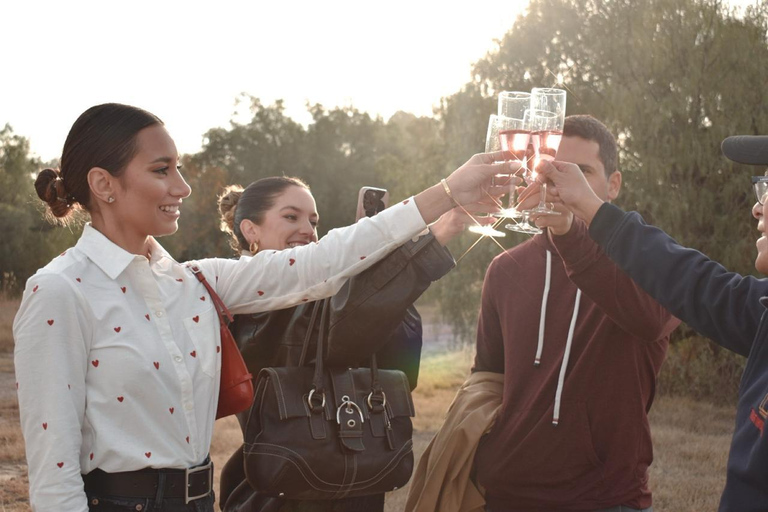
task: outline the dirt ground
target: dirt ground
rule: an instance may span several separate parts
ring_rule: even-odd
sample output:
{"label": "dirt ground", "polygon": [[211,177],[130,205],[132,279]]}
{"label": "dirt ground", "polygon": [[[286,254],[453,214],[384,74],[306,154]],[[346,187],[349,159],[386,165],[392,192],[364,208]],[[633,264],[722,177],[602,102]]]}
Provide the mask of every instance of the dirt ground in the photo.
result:
{"label": "dirt ground", "polygon": [[[659,512],[698,512],[716,510],[725,477],[725,465],[733,424],[734,410],[682,398],[660,397],[650,413],[655,450],[655,459],[650,471],[651,487],[654,493],[654,511]],[[451,330],[439,324],[426,322],[424,330],[425,345],[419,386],[414,394],[417,416],[414,421],[414,449],[417,460],[438,428],[457,388],[466,376],[473,356],[468,352],[447,351],[451,338]],[[0,512],[27,512],[27,482],[23,443],[19,427],[12,359],[12,354],[0,352]],[[239,428],[232,417],[217,422],[211,452],[214,464],[220,469],[229,456],[241,443]],[[400,512],[403,508],[408,491],[406,487],[387,496],[386,512]]]}

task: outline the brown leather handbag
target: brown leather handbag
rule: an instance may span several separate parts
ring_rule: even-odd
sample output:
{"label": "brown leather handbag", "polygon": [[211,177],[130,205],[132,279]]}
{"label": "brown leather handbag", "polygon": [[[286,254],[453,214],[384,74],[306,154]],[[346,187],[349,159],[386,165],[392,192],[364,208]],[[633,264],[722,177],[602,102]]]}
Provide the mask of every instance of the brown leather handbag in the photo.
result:
{"label": "brown leather handbag", "polygon": [[[256,379],[256,396],[247,422],[243,449],[245,472],[249,484],[256,490],[265,494],[300,500],[330,500],[381,493],[402,487],[410,478],[413,469],[412,430],[413,404],[407,379],[404,373],[398,370],[378,370],[373,356],[371,368],[326,368],[323,362],[323,344],[327,335],[330,306],[327,299],[316,304],[304,342],[300,365],[295,367],[263,368]],[[303,365],[313,331],[318,309],[322,309],[314,368]]]}
{"label": "brown leather handbag", "polygon": [[204,285],[208,292],[219,317],[221,337],[221,360],[220,387],[216,419],[218,419],[244,411],[251,406],[254,395],[252,376],[249,372],[238,347],[229,329],[229,324],[233,321],[233,317],[223,302],[207,281],[201,270],[196,266],[189,266],[197,279]]}

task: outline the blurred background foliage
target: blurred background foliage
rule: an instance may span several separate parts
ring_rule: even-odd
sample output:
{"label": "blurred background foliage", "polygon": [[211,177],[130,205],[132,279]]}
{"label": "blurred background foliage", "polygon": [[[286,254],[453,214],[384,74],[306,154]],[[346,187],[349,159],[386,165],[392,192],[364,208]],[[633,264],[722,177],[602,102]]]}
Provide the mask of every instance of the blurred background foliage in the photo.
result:
{"label": "blurred background foliage", "polygon": [[[231,255],[225,235],[219,231],[215,199],[225,184],[245,184],[272,175],[300,176],[311,185],[321,216],[320,233],[353,222],[358,188],[368,185],[388,188],[395,201],[430,185],[483,149],[488,117],[495,109],[495,96],[501,90],[527,90],[535,86],[561,86],[569,89],[568,114],[588,113],[604,121],[619,139],[624,186],[617,203],[625,209],[636,210],[684,244],[697,248],[738,273],[753,273],[755,225],[749,210],[754,201],[749,177],[764,171],[730,163],[720,154],[720,141],[731,134],[768,134],[768,0],[736,13],[717,0],[531,0],[530,6],[489,53],[472,65],[471,80],[452,96],[437,99],[433,117],[419,117],[400,111],[387,120],[348,107],[328,109],[319,104],[306,106],[313,120],[305,127],[285,115],[281,101],[266,106],[256,97],[245,94],[235,100],[249,105],[250,119],[233,118],[229,127],[209,130],[200,153],[183,156],[185,175],[195,192],[186,202],[178,233],[161,241],[179,261],[198,257]],[[28,276],[76,240],[80,229],[54,229],[44,221],[31,183],[43,163],[30,155],[28,140],[7,126],[0,131],[0,270],[4,292],[17,294]],[[487,265],[502,249],[486,239],[461,261],[458,268],[430,289],[425,300],[436,303],[443,318],[454,328],[457,344],[472,343],[482,280]],[[681,341],[672,353],[683,354],[669,366],[678,375],[686,374],[677,365],[692,361],[727,383],[738,379],[741,363],[712,344],[696,351]],[[467,232],[449,246],[458,258],[476,239]],[[526,239],[512,232],[500,242],[507,248]],[[693,334],[682,328],[676,339],[687,340]]]}

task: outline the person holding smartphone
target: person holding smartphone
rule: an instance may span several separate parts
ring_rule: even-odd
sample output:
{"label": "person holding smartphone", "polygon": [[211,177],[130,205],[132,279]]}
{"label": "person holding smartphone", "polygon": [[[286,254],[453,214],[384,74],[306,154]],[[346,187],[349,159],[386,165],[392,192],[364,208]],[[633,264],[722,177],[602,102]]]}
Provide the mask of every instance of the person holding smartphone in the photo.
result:
{"label": "person holding smartphone", "polygon": [[[219,322],[210,297],[188,267],[175,261],[155,239],[176,232],[183,201],[192,191],[182,176],[179,156],[174,142],[159,118],[139,108],[112,103],[90,107],[75,121],[64,145],[60,169],[45,169],[37,176],[35,187],[50,216],[65,224],[78,209],[91,216],[77,244],[57,257],[28,280],[13,326],[19,409],[29,471],[30,501],[33,510],[135,510],[212,512],[211,469],[208,456],[218,399],[221,360]],[[364,222],[332,231],[317,244],[295,244],[284,251],[270,251],[237,260],[212,258],[195,261],[228,308],[236,315],[275,310],[334,295],[348,278],[369,268],[459,203],[469,203],[485,198],[493,175],[511,167],[490,165],[498,155],[478,155],[442,182]]]}
{"label": "person holding smartphone", "polygon": [[[325,362],[330,366],[365,365],[372,354],[376,354],[379,367],[399,369],[405,373],[412,389],[416,386],[422,345],[421,318],[412,303],[434,282],[454,267],[454,260],[444,245],[464,228],[470,218],[456,207],[416,238],[405,243],[376,265],[347,281],[331,300],[330,327]],[[242,257],[317,243],[318,212],[309,187],[298,178],[274,177],[258,180],[244,189],[236,186],[228,187],[219,200],[222,228],[232,236],[231,245]],[[297,366],[313,305],[309,303],[281,311],[236,316],[232,328],[250,372],[255,376],[266,366]],[[240,448],[222,470],[220,495],[223,511],[377,512],[383,510],[384,494],[329,501],[298,501],[262,496],[251,488],[245,478],[242,453]],[[359,196],[358,215],[365,218],[381,211],[388,196],[386,190],[364,187]],[[244,433],[247,413],[239,416]]]}

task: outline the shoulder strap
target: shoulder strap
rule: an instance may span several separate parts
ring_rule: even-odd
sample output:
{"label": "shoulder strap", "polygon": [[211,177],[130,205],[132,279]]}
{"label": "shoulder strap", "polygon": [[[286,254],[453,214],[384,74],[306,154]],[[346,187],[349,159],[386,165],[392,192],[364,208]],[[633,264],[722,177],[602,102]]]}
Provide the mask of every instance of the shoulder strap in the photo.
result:
{"label": "shoulder strap", "polygon": [[195,276],[204,286],[208,292],[219,317],[221,325],[228,327],[230,323],[234,320],[232,315],[224,303],[206,279],[202,271],[196,265],[188,265],[188,266]]}

